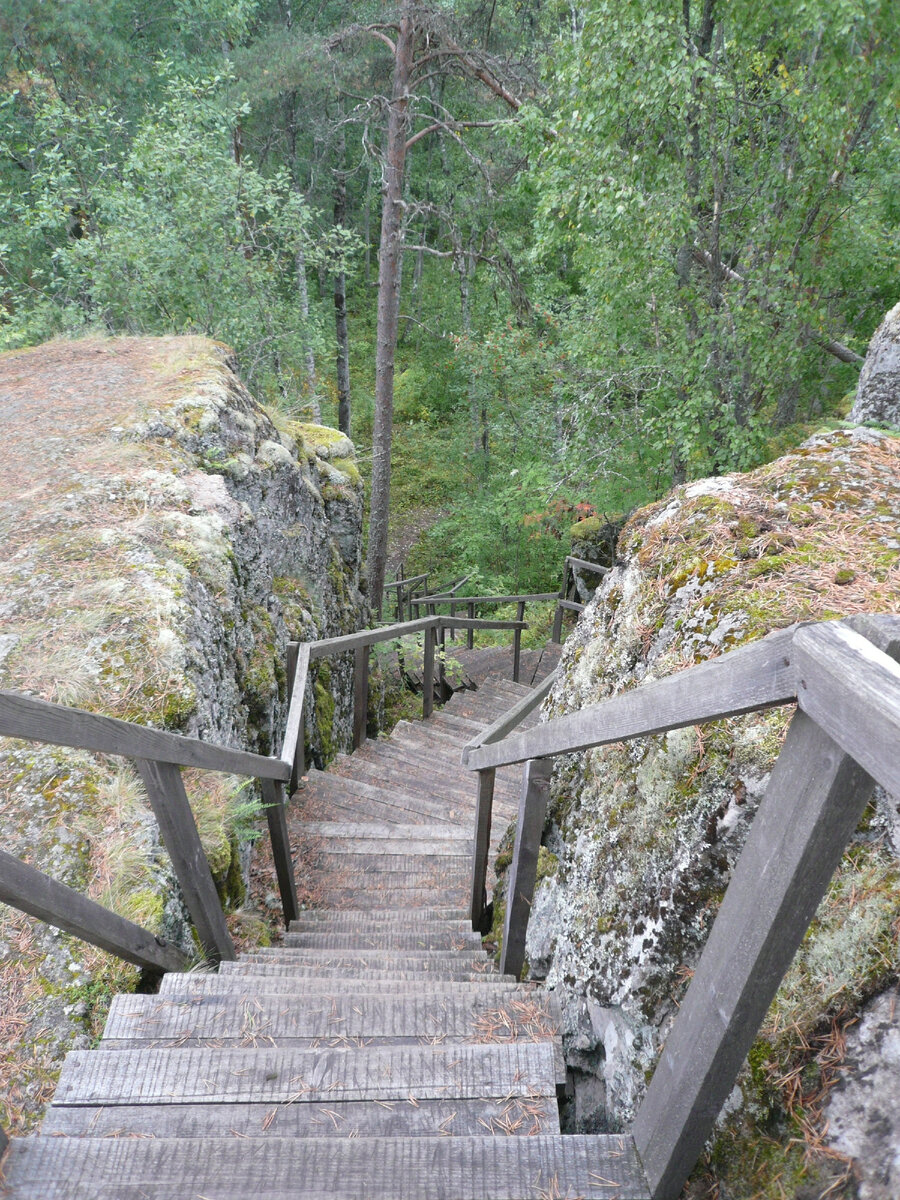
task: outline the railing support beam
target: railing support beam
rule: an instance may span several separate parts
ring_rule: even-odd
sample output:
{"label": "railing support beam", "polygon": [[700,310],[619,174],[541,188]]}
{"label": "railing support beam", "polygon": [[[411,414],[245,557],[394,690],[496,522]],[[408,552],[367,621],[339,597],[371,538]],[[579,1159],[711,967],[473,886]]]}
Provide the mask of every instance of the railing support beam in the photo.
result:
{"label": "railing support beam", "polygon": [[367,735],[368,713],[369,651],[369,646],[359,647],[354,651],[354,696],[353,719],[353,743],[354,749],[358,749],[365,743]]}
{"label": "railing support beam", "polygon": [[[521,629],[517,628],[514,632],[513,665],[513,671],[512,678],[514,682],[519,682],[520,672],[521,644]],[[519,601],[517,605],[517,614],[516,618],[517,622],[524,622],[525,606],[525,601]]]}
{"label": "railing support beam", "polygon": [[496,773],[494,769],[488,769],[478,773],[475,821],[475,838],[472,865],[470,915],[473,930],[481,930],[486,906],[486,881],[491,829],[494,786]]}
{"label": "railing support beam", "polygon": [[769,1007],[866,806],[873,787],[872,778],[802,711],[795,715],[707,943],[632,1130],[654,1200],[675,1200],[698,1158]]}
{"label": "railing support beam", "polygon": [[424,632],[422,685],[423,691],[423,718],[430,718],[433,711],[434,689],[435,629],[430,625]]}
{"label": "railing support beam", "polygon": [[236,952],[228,931],[207,858],[203,849],[184,786],[179,768],[171,764],[137,759],[135,765],[144,783],[147,795],[187,907],[205,953],[212,961],[235,960]]}
{"label": "railing support beam", "polygon": [[186,957],[175,947],[71,888],[55,880],[4,851],[0,850],[0,900],[43,921],[136,965],[155,971],[181,971],[189,965]]}
{"label": "railing support beam", "polygon": [[509,869],[500,972],[518,977],[524,965],[526,932],[535,885],[538,855],[548,801],[552,762],[548,759],[537,759],[527,762],[524,772],[513,854]]}
{"label": "railing support beam", "polygon": [[261,785],[276,873],[282,904],[283,917],[286,928],[299,914],[296,887],[285,808],[284,786],[279,782],[270,780],[261,780]]}

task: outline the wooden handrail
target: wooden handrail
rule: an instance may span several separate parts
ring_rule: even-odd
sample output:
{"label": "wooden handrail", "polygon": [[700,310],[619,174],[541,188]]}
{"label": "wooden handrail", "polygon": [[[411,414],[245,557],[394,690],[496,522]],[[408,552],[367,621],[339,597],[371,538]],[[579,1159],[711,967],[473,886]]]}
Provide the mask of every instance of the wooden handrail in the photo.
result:
{"label": "wooden handrail", "polygon": [[449,596],[438,594],[418,597],[412,602],[417,606],[424,604],[448,603],[452,600],[455,604],[508,604],[522,602],[546,602],[558,599],[557,593],[536,593],[530,594],[492,595],[476,596]]}
{"label": "wooden handrail", "polygon": [[581,750],[791,702],[798,692],[790,652],[796,627],[790,627],[702,664],[620,694],[604,702],[545,723],[526,732],[471,751],[466,764],[471,771]]}
{"label": "wooden handrail", "polygon": [[259,778],[288,779],[286,769],[280,760],[205,742],[178,734],[6,691],[0,691],[0,735],[185,766],[201,768]]}
{"label": "wooden handrail", "polygon": [[609,573],[609,568],[568,554],[565,559],[566,564],[572,567],[580,568],[594,574],[604,576]]}
{"label": "wooden handrail", "polygon": [[413,584],[421,582],[428,578],[428,574],[420,574],[420,575],[385,583],[384,590],[403,587],[409,584]]}
{"label": "wooden handrail", "polygon": [[176,947],[6,852],[0,849],[0,900],[12,906],[138,966],[154,971],[179,971],[188,967],[188,959]]}
{"label": "wooden handrail", "polygon": [[[515,975],[521,971],[552,756],[796,701],[797,710],[697,968],[631,1130],[655,1200],[675,1200],[701,1152],[753,1040],[858,823],[876,781],[895,794],[900,790],[900,616],[864,617],[788,628],[708,662],[502,741],[466,747],[464,762],[479,773],[475,846],[490,823],[489,795],[497,766],[526,761],[514,852],[510,865],[501,970]],[[473,878],[473,916],[481,911]]]}
{"label": "wooden handrail", "polygon": [[502,740],[546,698],[558,678],[559,670],[558,666],[537,686],[533,688],[513,706],[505,712],[492,724],[478,734],[465,745],[462,752],[462,764],[468,765],[471,754],[482,746],[490,745]]}

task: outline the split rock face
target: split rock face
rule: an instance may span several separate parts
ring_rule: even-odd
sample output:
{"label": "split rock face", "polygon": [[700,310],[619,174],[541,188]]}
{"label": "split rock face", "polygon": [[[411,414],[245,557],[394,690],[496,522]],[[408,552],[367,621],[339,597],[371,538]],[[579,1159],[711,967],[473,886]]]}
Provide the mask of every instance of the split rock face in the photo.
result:
{"label": "split rock face", "polygon": [[[556,761],[545,838],[547,870],[536,890],[525,948],[532,976],[545,979],[562,1001],[567,1059],[577,1081],[571,1123],[580,1130],[622,1129],[631,1121],[699,956],[781,744],[791,712],[777,709],[605,747]],[[565,645],[559,679],[545,706],[545,717],[555,717],[696,664],[789,624],[860,612],[896,612],[900,606],[900,439],[862,427],[816,435],[797,451],[755,471],[688,483],[633,515],[619,537],[616,562]],[[872,805],[778,994],[729,1104],[715,1160],[715,1177],[730,1197],[779,1195],[777,1179],[792,1181],[802,1195],[812,1170],[796,1142],[799,1118],[815,1122],[839,1072],[830,1053],[836,1025],[888,982],[900,963],[896,933],[900,919],[898,800],[880,793]]]}
{"label": "split rock face", "polygon": [[900,428],[900,302],[887,314],[873,336],[860,374],[856,397],[850,416],[852,421]]}

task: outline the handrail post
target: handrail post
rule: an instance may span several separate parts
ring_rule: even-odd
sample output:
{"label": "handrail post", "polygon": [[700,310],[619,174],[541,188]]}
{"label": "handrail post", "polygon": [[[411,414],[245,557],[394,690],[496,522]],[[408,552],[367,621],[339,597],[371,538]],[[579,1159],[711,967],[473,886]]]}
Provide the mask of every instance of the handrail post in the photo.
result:
{"label": "handrail post", "polygon": [[179,767],[168,763],[136,759],[135,765],[144,783],[148,798],[190,915],[206,955],[214,961],[236,959],[236,952],[227,928],[218,895],[185,790]]}
{"label": "handrail post", "polygon": [[438,691],[442,703],[445,697],[446,661],[446,630],[442,623],[440,630],[440,635],[438,662]]}
{"label": "handrail post", "polygon": [[[557,603],[551,639],[553,643],[560,644],[562,641],[562,630],[563,610],[559,603]],[[569,567],[568,559],[565,559],[564,563],[562,584],[558,596],[558,600],[566,600],[568,591]]]}
{"label": "handrail post", "polygon": [[[471,650],[474,646],[474,629],[470,627],[467,632],[467,649]],[[467,615],[468,619],[473,620],[475,616],[475,606],[474,602],[467,603]]]}
{"label": "handrail post", "polygon": [[423,693],[423,719],[429,718],[433,711],[434,689],[434,671],[435,629],[430,625],[424,632],[423,663],[422,681]]}
{"label": "handrail post", "polygon": [[486,906],[486,881],[492,818],[493,797],[496,771],[492,768],[478,772],[475,821],[475,833],[472,864],[470,915],[473,930],[481,930]]}
{"label": "handrail post", "polygon": [[357,647],[354,653],[354,696],[353,719],[353,744],[355,750],[359,748],[366,742],[368,714],[369,646]]}
{"label": "handrail post", "polygon": [[500,968],[502,974],[520,975],[525,961],[525,942],[529,915],[535,887],[538,856],[548,802],[552,763],[551,759],[532,759],[526,763],[519,806],[514,848],[508,876],[507,895]]}
{"label": "handrail post", "polygon": [[873,788],[873,779],[802,711],[797,710],[706,945],[633,1126],[634,1138],[655,1200],[675,1198],[699,1156],[746,1055],[863,812]]}
{"label": "handrail post", "polygon": [[[456,628],[452,624],[450,627],[450,641],[455,643],[456,639]],[[450,615],[451,621],[455,617],[456,611],[456,606],[455,602],[450,602]]]}
{"label": "handrail post", "polygon": [[[513,671],[512,678],[514,682],[518,683],[520,676],[521,634],[522,630],[517,628],[514,632]],[[517,602],[517,613],[516,620],[520,622],[524,621],[525,605],[524,601]]]}
{"label": "handrail post", "polygon": [[[305,728],[301,719],[293,752],[292,770],[288,788],[289,795],[293,795],[305,770]],[[299,656],[300,643],[288,642],[286,660],[289,701],[293,696]],[[308,649],[306,661],[308,665]]]}
{"label": "handrail post", "polygon": [[280,781],[261,779],[261,785],[276,873],[281,899],[285,928],[299,916],[299,910],[285,807],[284,787]]}

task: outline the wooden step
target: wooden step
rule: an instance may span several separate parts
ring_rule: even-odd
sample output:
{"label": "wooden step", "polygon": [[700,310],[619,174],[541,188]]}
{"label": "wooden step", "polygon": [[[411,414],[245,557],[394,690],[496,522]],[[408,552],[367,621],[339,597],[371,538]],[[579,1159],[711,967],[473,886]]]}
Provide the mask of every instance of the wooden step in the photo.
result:
{"label": "wooden step", "polygon": [[176,1106],[181,1103],[327,1104],[330,1100],[407,1101],[426,1099],[555,1096],[558,1076],[557,1052],[550,1042],[520,1042],[486,1045],[411,1045],[352,1049],[230,1048],[137,1049],[113,1052],[73,1051],[65,1057],[53,1105],[109,1105],[145,1103]]}
{"label": "wooden step", "polygon": [[[559,1132],[559,1113],[556,1098],[545,1097],[504,1098],[400,1101],[381,1102],[328,1100],[325,1104],[280,1104],[180,1104],[174,1120],[172,1106],[148,1104],[138,1105],[51,1107],[42,1125],[42,1133],[51,1136],[68,1135],[94,1138],[159,1137],[162,1129],[166,1138],[349,1138],[432,1137],[513,1135],[526,1136]],[[250,1198],[262,1193],[250,1191],[243,1194]]]}
{"label": "wooden step", "polygon": [[140,1048],[149,1042],[180,1047],[201,1043],[285,1046],[314,1043],[338,1048],[353,1043],[364,1045],[467,1042],[549,1041],[559,1033],[559,1014],[546,994],[528,999],[511,996],[497,1003],[495,994],[481,995],[477,990],[465,995],[400,996],[264,997],[217,995],[187,999],[167,996],[120,995],[113,998],[100,1047],[104,1049]]}
{"label": "wooden step", "polygon": [[366,931],[353,933],[321,932],[301,932],[284,934],[283,945],[287,948],[305,948],[318,950],[363,950],[367,949],[400,950],[443,950],[481,949],[481,936],[473,932],[446,932],[421,930],[417,932],[388,932]]}
{"label": "wooden step", "polygon": [[438,951],[418,950],[397,951],[378,949],[329,950],[261,948],[254,952],[242,955],[237,963],[222,963],[220,972],[229,973],[241,966],[257,964],[278,963],[286,965],[336,967],[346,970],[401,968],[405,971],[476,970],[490,970],[494,965],[483,950]]}
{"label": "wooden step", "polygon": [[321,996],[370,995],[383,996],[386,989],[380,985],[386,982],[392,995],[413,996],[451,995],[484,996],[489,1004],[501,1004],[509,997],[528,997],[543,994],[543,989],[537,984],[522,984],[496,974],[486,976],[478,975],[474,981],[455,981],[440,977],[423,977],[419,974],[411,979],[368,979],[365,974],[311,976],[299,979],[295,974],[275,974],[267,969],[265,973],[233,975],[208,974],[197,972],[166,975],[160,983],[159,996],[189,999],[206,995],[238,995],[249,999],[271,995],[289,996],[298,1000]]}
{"label": "wooden step", "polygon": [[311,837],[318,837],[323,839],[358,840],[375,843],[379,848],[383,839],[389,841],[400,840],[462,843],[468,847],[472,842],[472,833],[460,827],[443,824],[435,825],[407,824],[388,822],[317,821],[313,822],[303,822],[303,827]]}
{"label": "wooden step", "polygon": [[518,982],[513,975],[501,974],[495,968],[484,970],[468,970],[462,963],[455,967],[433,972],[410,968],[397,968],[392,966],[352,968],[325,966],[318,962],[304,965],[272,961],[256,963],[223,963],[218,977],[238,979],[242,977],[278,976],[291,977],[298,981],[298,990],[306,987],[304,980],[339,980],[350,978],[360,981],[383,981],[385,985],[395,980],[419,981],[424,985],[429,976],[442,981],[475,982],[482,981],[493,984],[499,981]]}
{"label": "wooden step", "polygon": [[422,921],[436,923],[464,923],[468,921],[468,912],[464,909],[447,909],[424,908],[411,912],[406,909],[384,910],[376,915],[367,910],[343,910],[311,909],[303,911],[298,920],[305,923],[327,923],[332,921],[351,922],[355,920],[376,922],[380,925],[387,923],[406,923],[417,926]]}
{"label": "wooden step", "polygon": [[283,1200],[434,1200],[546,1200],[553,1196],[599,1200],[648,1200],[649,1194],[631,1138],[623,1135],[543,1135],[531,1137],[458,1137],[310,1139],[225,1137],[205,1140],[199,1153],[196,1140],[188,1138],[93,1138],[37,1137],[13,1143],[5,1175],[16,1200],[135,1200],[139,1195],[154,1200],[244,1200],[248,1197]]}

